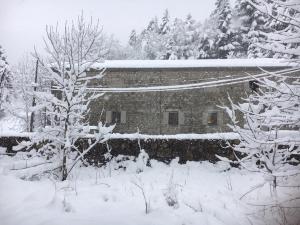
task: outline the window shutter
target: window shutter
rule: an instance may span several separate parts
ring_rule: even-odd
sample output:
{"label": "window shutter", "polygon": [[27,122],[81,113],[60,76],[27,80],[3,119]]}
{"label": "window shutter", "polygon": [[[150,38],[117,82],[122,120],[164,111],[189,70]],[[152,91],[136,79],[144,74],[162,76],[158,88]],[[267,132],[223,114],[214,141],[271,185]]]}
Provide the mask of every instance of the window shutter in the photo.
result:
{"label": "window shutter", "polygon": [[112,111],[106,111],[106,123],[110,124],[112,121]]}
{"label": "window shutter", "polygon": [[202,123],[203,125],[207,125],[208,112],[203,112],[202,115]]}
{"label": "window shutter", "polygon": [[179,119],[178,123],[179,121],[179,125],[184,125],[184,121],[185,117],[184,118],[184,113],[179,111],[178,116],[179,116],[178,121]]}
{"label": "window shutter", "polygon": [[126,111],[121,111],[121,123],[124,124],[126,123]]}
{"label": "window shutter", "polygon": [[168,123],[168,119],[169,115],[168,117],[169,113],[167,112],[163,112],[162,124],[167,125]]}

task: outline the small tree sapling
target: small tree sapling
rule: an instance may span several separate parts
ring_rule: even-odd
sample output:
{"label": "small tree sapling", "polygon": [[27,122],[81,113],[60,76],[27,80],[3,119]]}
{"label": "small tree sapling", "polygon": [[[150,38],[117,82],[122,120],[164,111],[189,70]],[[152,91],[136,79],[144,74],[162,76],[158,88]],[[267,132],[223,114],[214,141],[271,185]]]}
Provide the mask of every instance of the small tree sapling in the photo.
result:
{"label": "small tree sapling", "polygon": [[[95,25],[92,20],[88,23],[85,22],[83,15],[81,15],[76,22],[71,22],[71,26],[67,22],[62,33],[56,28],[50,26],[46,28],[45,49],[48,57],[42,58],[36,51],[35,55],[38,59],[42,68],[46,71],[51,89],[47,92],[43,91],[36,92],[35,95],[40,103],[40,107],[46,108],[46,115],[48,123],[46,127],[40,127],[32,138],[32,143],[43,143],[43,148],[39,149],[44,155],[46,154],[49,160],[59,163],[60,177],[61,180],[66,180],[71,171],[78,162],[82,161],[84,157],[94,146],[105,138],[105,135],[112,132],[113,126],[107,127],[100,122],[92,135],[88,125],[88,121],[89,105],[92,100],[101,97],[102,93],[98,94],[92,93],[88,91],[88,87],[94,80],[103,78],[104,72],[104,67],[99,74],[94,75],[87,73],[94,64],[100,62],[106,52],[103,46],[104,38],[98,22]],[[86,138],[90,136],[90,140],[86,149],[80,150],[77,143],[80,138]]]}
{"label": "small tree sapling", "polygon": [[[300,173],[299,162],[297,159],[300,153],[300,141],[299,137],[300,125],[300,85],[299,80],[292,77],[282,76],[278,75],[271,80],[266,78],[258,80],[260,88],[248,97],[243,104],[234,104],[231,100],[231,107],[224,107],[232,122],[230,126],[234,132],[238,133],[240,142],[239,144],[232,146],[238,163],[249,170],[256,172],[261,172],[265,174],[267,181],[271,181],[272,189],[276,190],[278,177],[287,177]],[[244,118],[245,124],[241,126],[236,113],[242,113]]]}

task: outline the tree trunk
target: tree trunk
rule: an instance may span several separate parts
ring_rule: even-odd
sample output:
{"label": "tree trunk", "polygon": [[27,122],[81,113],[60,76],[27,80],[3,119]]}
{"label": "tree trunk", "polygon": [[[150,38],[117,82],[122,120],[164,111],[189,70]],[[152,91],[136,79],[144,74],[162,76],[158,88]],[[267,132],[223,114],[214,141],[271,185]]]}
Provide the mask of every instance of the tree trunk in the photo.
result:
{"label": "tree trunk", "polygon": [[277,182],[277,180],[275,176],[273,178],[273,191],[276,192]]}
{"label": "tree trunk", "polygon": [[[37,59],[36,63],[35,78],[34,95],[35,93],[37,88],[36,87],[38,75],[38,65],[39,61]],[[31,112],[30,123],[29,131],[32,132],[33,132],[34,120],[34,112]],[[33,94],[32,107],[36,106],[36,102],[35,97]]]}
{"label": "tree trunk", "polygon": [[65,181],[67,178],[68,174],[67,172],[66,159],[65,148],[63,151],[62,169],[62,181]]}
{"label": "tree trunk", "polygon": [[2,101],[4,90],[3,91],[4,88],[4,78],[6,70],[7,69],[5,69],[2,74],[1,76],[0,83],[0,109],[1,111]]}

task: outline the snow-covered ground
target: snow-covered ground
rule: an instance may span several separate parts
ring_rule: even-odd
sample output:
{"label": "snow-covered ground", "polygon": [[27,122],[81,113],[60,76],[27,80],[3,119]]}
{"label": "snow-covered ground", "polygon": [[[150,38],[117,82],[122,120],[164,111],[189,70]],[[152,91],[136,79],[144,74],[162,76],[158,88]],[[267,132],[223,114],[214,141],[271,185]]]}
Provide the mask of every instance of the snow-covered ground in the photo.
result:
{"label": "snow-covered ground", "polygon": [[[255,206],[273,203],[268,183],[254,190],[240,200],[243,195],[254,187],[264,182],[264,177],[260,174],[234,168],[228,170],[229,166],[225,163],[211,164],[207,162],[189,162],[184,165],[179,165],[175,160],[168,165],[155,161],[151,161],[151,168],[145,166],[139,162],[125,161],[120,164],[112,163],[105,168],[77,168],[67,182],[61,182],[45,177],[39,180],[31,181],[20,179],[24,172],[10,170],[21,161],[21,157],[13,158],[6,156],[1,156],[0,163],[0,224],[7,225],[58,225],[94,225],[99,224],[112,225],[130,225],[134,224],[143,225],[207,225],[276,224],[283,224],[284,215],[280,209],[267,206]],[[299,188],[283,188],[278,188],[278,197],[280,201],[299,195]],[[291,224],[296,225],[300,220],[300,209],[293,209],[285,214]],[[145,204],[143,190],[145,195],[146,201],[149,205],[149,212],[145,214]],[[300,177],[293,177],[292,182],[299,185]],[[293,202],[288,201],[285,206],[293,206]],[[122,169],[115,170],[119,167],[126,167],[126,170]]]}

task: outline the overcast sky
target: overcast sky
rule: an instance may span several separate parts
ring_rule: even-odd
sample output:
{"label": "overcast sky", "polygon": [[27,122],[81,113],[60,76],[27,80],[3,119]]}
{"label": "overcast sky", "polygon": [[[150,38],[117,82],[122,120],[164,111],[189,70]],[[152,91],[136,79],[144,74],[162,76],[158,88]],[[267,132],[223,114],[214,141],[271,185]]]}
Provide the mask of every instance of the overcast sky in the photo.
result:
{"label": "overcast sky", "polygon": [[209,16],[214,7],[215,0],[0,0],[0,44],[6,51],[8,57],[8,61],[13,64],[17,62],[24,53],[32,51],[34,45],[41,49],[42,45],[42,38],[45,33],[45,24],[54,25],[58,22],[63,24],[65,20],[75,19],[83,10],[85,16],[91,16],[96,19],[99,18],[105,32],[113,35],[123,43],[127,42],[131,30],[135,29],[140,32],[154,16],[161,17],[166,7],[169,11],[171,18],[177,17],[184,18],[189,12],[197,20],[202,21]]}

